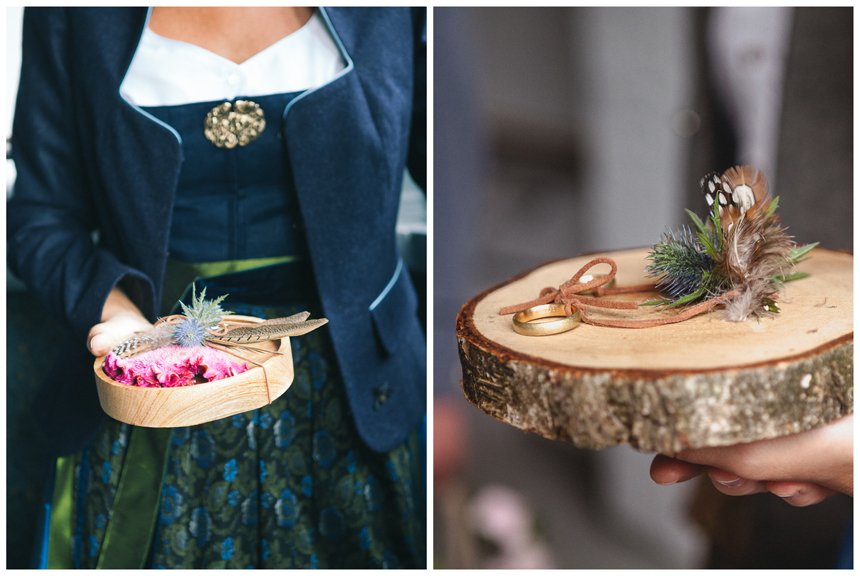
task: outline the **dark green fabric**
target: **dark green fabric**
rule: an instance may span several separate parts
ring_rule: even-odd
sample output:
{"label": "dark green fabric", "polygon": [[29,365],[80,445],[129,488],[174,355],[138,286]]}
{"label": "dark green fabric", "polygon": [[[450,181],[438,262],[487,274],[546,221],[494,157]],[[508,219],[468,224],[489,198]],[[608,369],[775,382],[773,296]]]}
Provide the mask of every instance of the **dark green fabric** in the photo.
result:
{"label": "dark green fabric", "polygon": [[114,508],[107,526],[101,551],[96,568],[144,568],[156,521],[162,483],[173,431],[168,429],[133,427],[127,453],[127,462],[122,470],[114,501]]}

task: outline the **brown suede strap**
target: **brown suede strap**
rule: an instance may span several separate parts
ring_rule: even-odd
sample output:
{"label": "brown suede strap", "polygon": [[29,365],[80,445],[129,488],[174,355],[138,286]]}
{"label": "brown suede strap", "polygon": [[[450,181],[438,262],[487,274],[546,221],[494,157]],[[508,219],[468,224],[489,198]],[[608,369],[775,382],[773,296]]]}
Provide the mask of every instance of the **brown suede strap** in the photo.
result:
{"label": "brown suede strap", "polygon": [[[599,319],[592,318],[587,315],[587,307],[592,306],[610,309],[637,309],[640,303],[629,301],[610,301],[578,294],[585,291],[594,290],[597,296],[635,293],[655,290],[654,283],[626,287],[610,288],[603,286],[613,280],[617,272],[617,265],[611,258],[600,257],[592,260],[585,265],[568,281],[557,288],[549,287],[544,288],[537,299],[527,302],[502,308],[499,313],[503,315],[516,313],[538,305],[552,303],[564,304],[566,316],[572,315],[575,309],[580,310],[582,322],[596,326],[633,329],[654,327],[684,321],[740,294],[740,290],[736,289],[690,307],[686,308],[674,316],[655,319],[631,320]],[[589,269],[601,263],[610,264],[611,270],[609,274],[584,283],[577,282]]]}
{"label": "brown suede strap", "polygon": [[[574,304],[581,306],[588,305],[616,309],[637,309],[638,303],[628,301],[607,301],[581,295],[577,293],[594,289],[601,290],[610,290],[601,288],[613,280],[617,272],[617,265],[611,258],[600,257],[594,259],[581,268],[573,277],[558,288],[548,287],[544,288],[537,299],[522,304],[505,307],[500,310],[500,314],[504,315],[518,312],[539,305],[553,302],[565,305],[565,311],[568,316],[574,313],[572,309]],[[602,263],[610,264],[611,269],[610,274],[579,284],[578,280],[591,268]]]}
{"label": "brown suede strap", "polygon": [[674,316],[654,319],[630,320],[598,319],[588,318],[585,308],[581,308],[581,318],[582,322],[596,326],[606,327],[636,329],[654,327],[684,321],[740,294],[742,290],[736,289],[719,296],[685,309]]}

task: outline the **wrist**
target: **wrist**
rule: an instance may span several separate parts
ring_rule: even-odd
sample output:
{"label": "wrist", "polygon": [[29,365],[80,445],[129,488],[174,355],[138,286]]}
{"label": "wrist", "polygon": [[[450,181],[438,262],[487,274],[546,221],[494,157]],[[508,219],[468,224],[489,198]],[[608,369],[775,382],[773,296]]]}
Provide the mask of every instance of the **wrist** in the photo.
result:
{"label": "wrist", "polygon": [[151,325],[136,306],[120,288],[114,287],[109,294],[103,307],[100,323],[92,327],[87,338],[87,346],[91,353],[98,357],[106,354],[117,344],[136,332],[148,329]]}
{"label": "wrist", "polygon": [[132,320],[146,320],[138,308],[119,287],[115,286],[108,295],[104,304],[101,316],[101,322],[106,322],[114,319],[125,318]]}
{"label": "wrist", "polygon": [[822,429],[825,434],[825,440],[829,449],[827,450],[828,456],[831,460],[830,472],[821,483],[827,487],[853,497],[853,462],[854,458],[853,449],[853,413],[830,423]]}

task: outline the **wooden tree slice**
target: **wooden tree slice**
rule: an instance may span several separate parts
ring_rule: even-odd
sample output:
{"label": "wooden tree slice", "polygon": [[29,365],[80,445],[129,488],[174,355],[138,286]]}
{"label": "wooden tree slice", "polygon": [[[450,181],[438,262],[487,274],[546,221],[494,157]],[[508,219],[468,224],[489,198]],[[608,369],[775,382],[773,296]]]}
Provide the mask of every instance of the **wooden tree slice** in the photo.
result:
{"label": "wooden tree slice", "polygon": [[[456,323],[465,397],[483,412],[521,429],[586,448],[601,448],[627,442],[642,450],[673,454],[681,449],[734,444],[779,436],[814,428],[853,412],[853,254],[817,249],[795,269],[812,275],[787,284],[778,302],[782,312],[772,319],[729,322],[719,318],[719,307],[681,323],[643,329],[604,328],[583,324],[566,333],[539,337],[523,336],[512,330],[512,315],[499,315],[500,308],[534,300],[545,286],[556,288],[594,257],[607,255],[618,263],[617,286],[646,283],[647,248],[558,260],[526,272],[473,298],[461,310]],[[642,318],[675,314],[651,309],[608,311],[589,306],[589,317]],[[640,293],[606,298],[642,301],[653,299],[655,295]],[[608,272],[609,266],[601,263],[593,272]]]}

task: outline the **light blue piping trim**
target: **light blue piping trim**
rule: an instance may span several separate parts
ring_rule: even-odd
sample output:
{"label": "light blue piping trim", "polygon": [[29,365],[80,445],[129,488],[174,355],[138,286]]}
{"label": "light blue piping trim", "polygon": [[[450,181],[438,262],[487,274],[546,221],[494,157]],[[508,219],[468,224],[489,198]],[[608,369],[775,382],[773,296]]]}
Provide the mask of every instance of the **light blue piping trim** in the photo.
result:
{"label": "light blue piping trim", "polygon": [[[120,97],[130,106],[135,110],[149,119],[169,130],[181,145],[182,143],[182,139],[180,135],[173,127],[142,109],[138,106],[130,102],[124,97],[120,90]],[[148,7],[144,30],[148,27],[152,12],[152,7]],[[126,69],[123,79],[123,83],[125,78],[128,73],[128,69]],[[138,49],[140,43],[142,40],[142,34],[138,41]],[[134,52],[137,53],[137,47]],[[120,88],[122,85],[121,81]]]}
{"label": "light blue piping trim", "polygon": [[50,521],[52,509],[52,503],[45,503],[43,504],[45,511],[45,519],[43,528],[42,539],[39,556],[39,562],[38,569],[47,569],[48,555],[49,551]]}
{"label": "light blue piping trim", "polygon": [[287,105],[282,116],[284,120],[295,103],[312,93],[336,81],[354,69],[354,64],[351,58],[347,52],[324,7],[319,7],[320,14],[323,18],[328,29],[332,35],[341,54],[347,63],[345,68],[327,83],[320,86],[309,89],[291,100]]}
{"label": "light blue piping trim", "polygon": [[400,257],[395,271],[388,284],[369,307],[369,311],[373,311],[378,306],[390,291],[397,281],[401,273],[403,266],[403,259]]}

